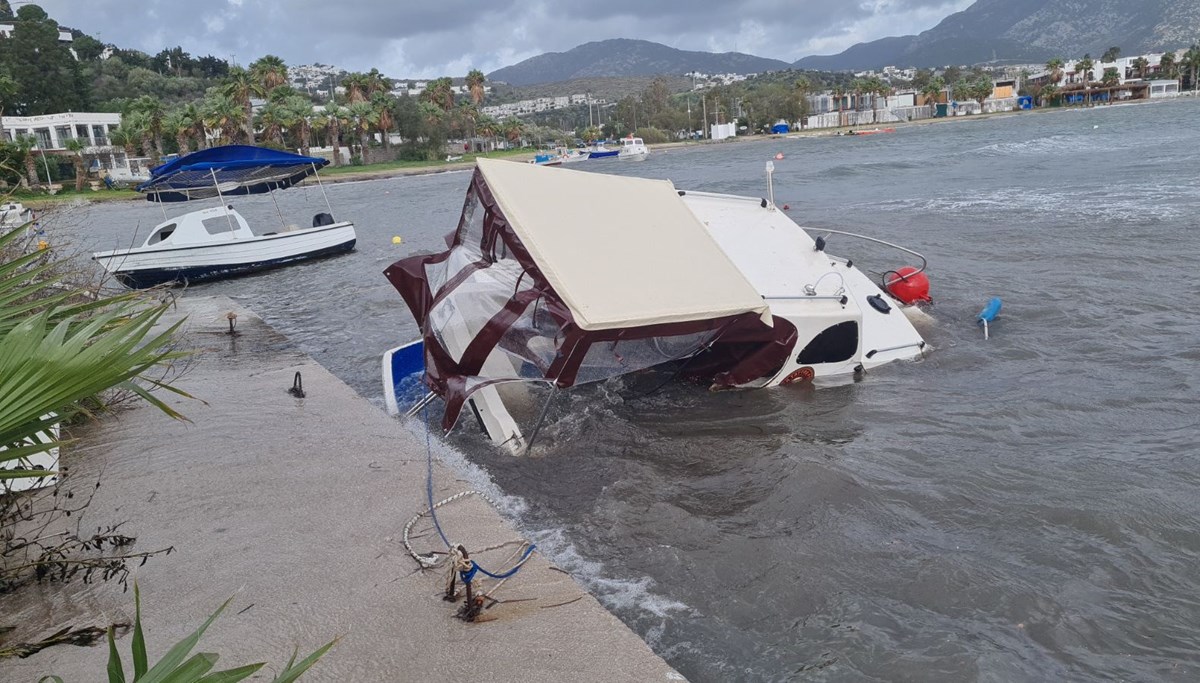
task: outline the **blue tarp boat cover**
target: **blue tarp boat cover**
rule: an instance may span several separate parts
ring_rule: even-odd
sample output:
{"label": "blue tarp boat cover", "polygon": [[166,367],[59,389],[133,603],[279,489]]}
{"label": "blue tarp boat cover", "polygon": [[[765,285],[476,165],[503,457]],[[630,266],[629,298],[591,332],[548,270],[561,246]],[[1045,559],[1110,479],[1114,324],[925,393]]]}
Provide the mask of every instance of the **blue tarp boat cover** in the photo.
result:
{"label": "blue tarp boat cover", "polygon": [[790,132],[790,126],[786,123],[778,123],[771,127],[772,134],[785,134]]}
{"label": "blue tarp boat cover", "polygon": [[229,145],[197,151],[152,169],[151,179],[139,185],[137,190],[146,194],[149,201],[164,202],[178,202],[215,197],[219,195],[242,195],[259,194],[290,187],[329,163],[324,159],[248,145]]}

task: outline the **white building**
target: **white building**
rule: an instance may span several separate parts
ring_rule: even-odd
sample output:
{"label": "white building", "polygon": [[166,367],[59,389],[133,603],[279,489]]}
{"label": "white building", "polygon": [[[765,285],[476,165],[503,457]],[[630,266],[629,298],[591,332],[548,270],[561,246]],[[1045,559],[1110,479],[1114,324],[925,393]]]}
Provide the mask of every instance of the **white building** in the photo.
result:
{"label": "white building", "polygon": [[[15,29],[15,23],[11,22],[4,22],[0,24],[0,37],[7,38],[11,36]],[[73,37],[70,30],[59,28],[58,35],[59,42],[68,44],[73,42]]]}
{"label": "white building", "polygon": [[1178,97],[1180,94],[1180,82],[1177,80],[1150,80],[1150,98],[1155,99],[1161,98]]}
{"label": "white building", "polygon": [[121,124],[121,115],[116,113],[97,113],[72,112],[66,113],[24,117],[18,116],[3,116],[3,139],[7,142],[11,142],[20,136],[31,135],[37,139],[39,149],[47,151],[60,151],[66,149],[65,140],[77,138],[85,142],[85,147],[102,147],[109,146],[109,132]]}
{"label": "white building", "polygon": [[49,154],[60,154],[66,151],[66,140],[79,138],[84,144],[83,153],[90,170],[99,176],[110,175],[115,179],[126,179],[138,176],[145,172],[148,159],[140,158],[128,158],[124,148],[111,145],[110,132],[121,125],[121,115],[114,113],[69,112],[65,113],[36,116],[3,116],[3,140],[10,142],[20,136],[33,136],[37,141],[37,149]]}

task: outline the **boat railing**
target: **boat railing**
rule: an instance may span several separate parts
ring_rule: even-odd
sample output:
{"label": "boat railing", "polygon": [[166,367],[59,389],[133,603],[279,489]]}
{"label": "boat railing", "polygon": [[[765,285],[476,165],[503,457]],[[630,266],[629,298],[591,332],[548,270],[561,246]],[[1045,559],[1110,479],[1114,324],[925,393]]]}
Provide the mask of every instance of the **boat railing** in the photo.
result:
{"label": "boat railing", "polygon": [[[813,229],[813,231],[856,238],[893,248],[916,257],[921,261],[920,266],[913,272],[900,275],[892,271],[887,271],[897,275],[902,280],[926,271],[927,265],[927,259],[920,253],[897,244],[873,237],[856,233],[826,228]],[[817,251],[824,251],[828,235],[817,238]]]}

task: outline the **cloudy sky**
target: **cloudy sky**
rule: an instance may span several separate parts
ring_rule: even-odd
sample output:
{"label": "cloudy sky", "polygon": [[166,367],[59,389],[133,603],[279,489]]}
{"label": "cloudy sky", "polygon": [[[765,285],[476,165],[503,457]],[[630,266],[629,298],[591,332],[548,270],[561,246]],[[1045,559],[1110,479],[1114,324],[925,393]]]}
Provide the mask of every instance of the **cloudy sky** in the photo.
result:
{"label": "cloudy sky", "polygon": [[685,50],[735,51],[790,61],[812,54],[833,54],[859,42],[926,30],[950,13],[971,5],[970,0],[680,0],[139,0],[37,0],[58,23],[85,31],[105,42],[152,53],[178,44],[194,55],[211,54],[245,64],[266,53],[276,54],[292,65],[319,62],[353,70],[377,68],[390,77],[458,76],[475,67],[486,73],[547,51],[564,51],[586,42],[618,37],[647,39]]}

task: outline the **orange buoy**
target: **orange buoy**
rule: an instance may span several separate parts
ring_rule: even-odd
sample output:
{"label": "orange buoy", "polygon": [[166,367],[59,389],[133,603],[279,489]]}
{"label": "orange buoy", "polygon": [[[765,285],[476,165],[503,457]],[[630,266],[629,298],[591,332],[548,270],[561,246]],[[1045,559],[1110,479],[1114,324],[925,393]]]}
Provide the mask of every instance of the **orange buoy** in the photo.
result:
{"label": "orange buoy", "polygon": [[929,295],[930,285],[928,278],[916,268],[910,266],[906,266],[885,274],[885,287],[889,294],[906,305],[912,305],[920,303],[933,303]]}

